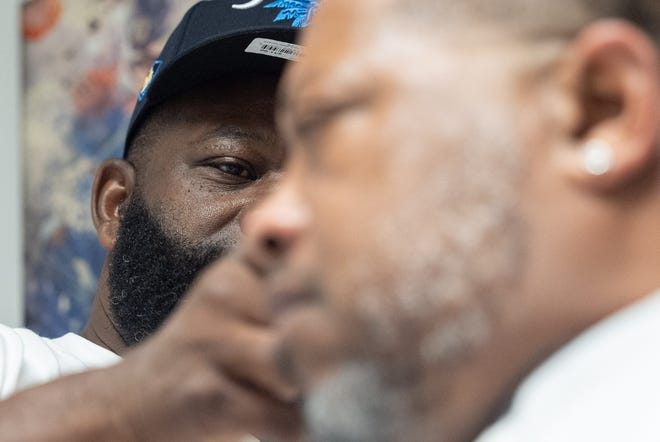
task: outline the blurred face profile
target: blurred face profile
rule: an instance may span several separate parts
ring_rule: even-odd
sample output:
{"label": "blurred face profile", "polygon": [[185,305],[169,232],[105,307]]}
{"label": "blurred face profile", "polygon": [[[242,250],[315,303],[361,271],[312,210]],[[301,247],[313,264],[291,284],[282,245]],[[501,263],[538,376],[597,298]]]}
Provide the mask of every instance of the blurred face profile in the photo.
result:
{"label": "blurred face profile", "polygon": [[[291,148],[292,160],[285,184],[260,210],[265,221],[256,230],[276,254],[278,241],[288,245],[273,279],[273,300],[279,307],[277,321],[285,336],[284,350],[291,374],[310,392],[305,408],[318,440],[402,440],[433,434],[433,440],[443,440],[443,418],[427,414],[437,403],[456,399],[450,376],[486,342],[499,315],[501,300],[516,292],[522,265],[524,221],[519,206],[522,133],[518,129],[517,91],[504,62],[487,47],[445,36],[402,19],[394,22],[380,2],[327,1],[306,37],[307,55],[287,74],[279,123]],[[288,230],[272,219],[286,212],[293,225]]]}

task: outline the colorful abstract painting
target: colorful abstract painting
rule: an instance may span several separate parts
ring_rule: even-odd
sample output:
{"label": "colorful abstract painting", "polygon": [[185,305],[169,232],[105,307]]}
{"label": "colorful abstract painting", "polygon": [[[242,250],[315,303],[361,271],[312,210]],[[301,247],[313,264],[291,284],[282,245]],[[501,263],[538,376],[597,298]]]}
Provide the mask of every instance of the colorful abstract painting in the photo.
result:
{"label": "colorful abstract painting", "polygon": [[96,167],[106,158],[121,155],[127,123],[139,89],[150,66],[173,28],[194,0],[29,0],[22,5],[22,24],[24,43],[24,76],[23,127],[25,192],[26,319],[28,327],[45,336],[57,336],[70,331],[78,331],[84,326],[105,254],[97,241],[90,214],[90,192]]}

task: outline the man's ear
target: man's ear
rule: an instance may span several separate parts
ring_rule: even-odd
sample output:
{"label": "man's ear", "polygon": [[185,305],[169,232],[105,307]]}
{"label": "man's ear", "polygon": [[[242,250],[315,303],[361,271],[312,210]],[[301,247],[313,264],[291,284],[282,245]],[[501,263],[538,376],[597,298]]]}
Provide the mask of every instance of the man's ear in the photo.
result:
{"label": "man's ear", "polygon": [[129,162],[121,159],[110,159],[103,162],[97,171],[92,191],[92,216],[100,244],[108,251],[114,247],[122,214],[122,207],[131,199],[135,186],[135,170]]}
{"label": "man's ear", "polygon": [[579,117],[566,148],[561,153],[562,167],[569,177],[581,185],[594,190],[616,190],[653,168],[657,156],[660,95],[660,73],[657,49],[647,35],[635,26],[621,20],[602,20],[589,25],[574,40],[564,61],[571,91],[576,102]]}

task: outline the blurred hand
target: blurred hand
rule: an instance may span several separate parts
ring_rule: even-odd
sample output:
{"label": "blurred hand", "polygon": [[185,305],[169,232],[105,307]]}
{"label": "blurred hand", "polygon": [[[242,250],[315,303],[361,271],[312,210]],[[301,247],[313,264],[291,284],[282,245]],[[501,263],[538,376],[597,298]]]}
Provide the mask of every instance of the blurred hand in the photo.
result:
{"label": "blurred hand", "polygon": [[129,352],[125,360],[112,367],[66,376],[46,384],[25,390],[0,403],[0,432],[2,441],[193,441],[254,442],[258,440],[272,442],[302,440],[300,409],[297,389],[282,378],[277,361],[278,339],[269,324],[269,316],[261,282],[250,268],[236,259],[225,259],[209,267],[191,288],[181,306],[154,337]]}
{"label": "blurred hand", "polygon": [[[215,440],[250,441],[249,434],[260,440],[277,441],[301,440],[301,423],[297,389],[282,378],[277,362],[278,339],[269,325],[269,315],[261,282],[250,268],[237,259],[224,259],[207,269],[191,288],[178,309],[154,337],[128,354],[124,362],[114,368],[118,392],[133,400],[131,412],[124,416],[137,440]],[[135,382],[122,382],[131,378]]]}

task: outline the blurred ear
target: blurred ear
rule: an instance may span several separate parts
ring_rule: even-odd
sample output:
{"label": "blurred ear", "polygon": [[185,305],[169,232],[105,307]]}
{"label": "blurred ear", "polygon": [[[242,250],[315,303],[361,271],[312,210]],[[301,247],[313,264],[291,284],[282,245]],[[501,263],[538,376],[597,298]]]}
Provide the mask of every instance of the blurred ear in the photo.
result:
{"label": "blurred ear", "polygon": [[127,161],[120,159],[110,159],[103,162],[97,171],[92,191],[92,216],[100,244],[108,251],[114,247],[122,214],[122,207],[129,201],[135,187],[135,172],[133,166]]}
{"label": "blurred ear", "polygon": [[[566,148],[562,153],[562,168],[567,175],[581,185],[594,190],[616,190],[651,169],[656,158],[658,142],[658,126],[660,90],[660,70],[658,64],[658,51],[649,37],[641,30],[627,22],[616,20],[603,20],[594,23],[585,28],[571,44],[564,66],[577,107],[579,116]],[[596,173],[586,167],[588,146],[604,146],[605,166]],[[596,153],[596,164],[600,153],[602,159],[603,149]]]}

